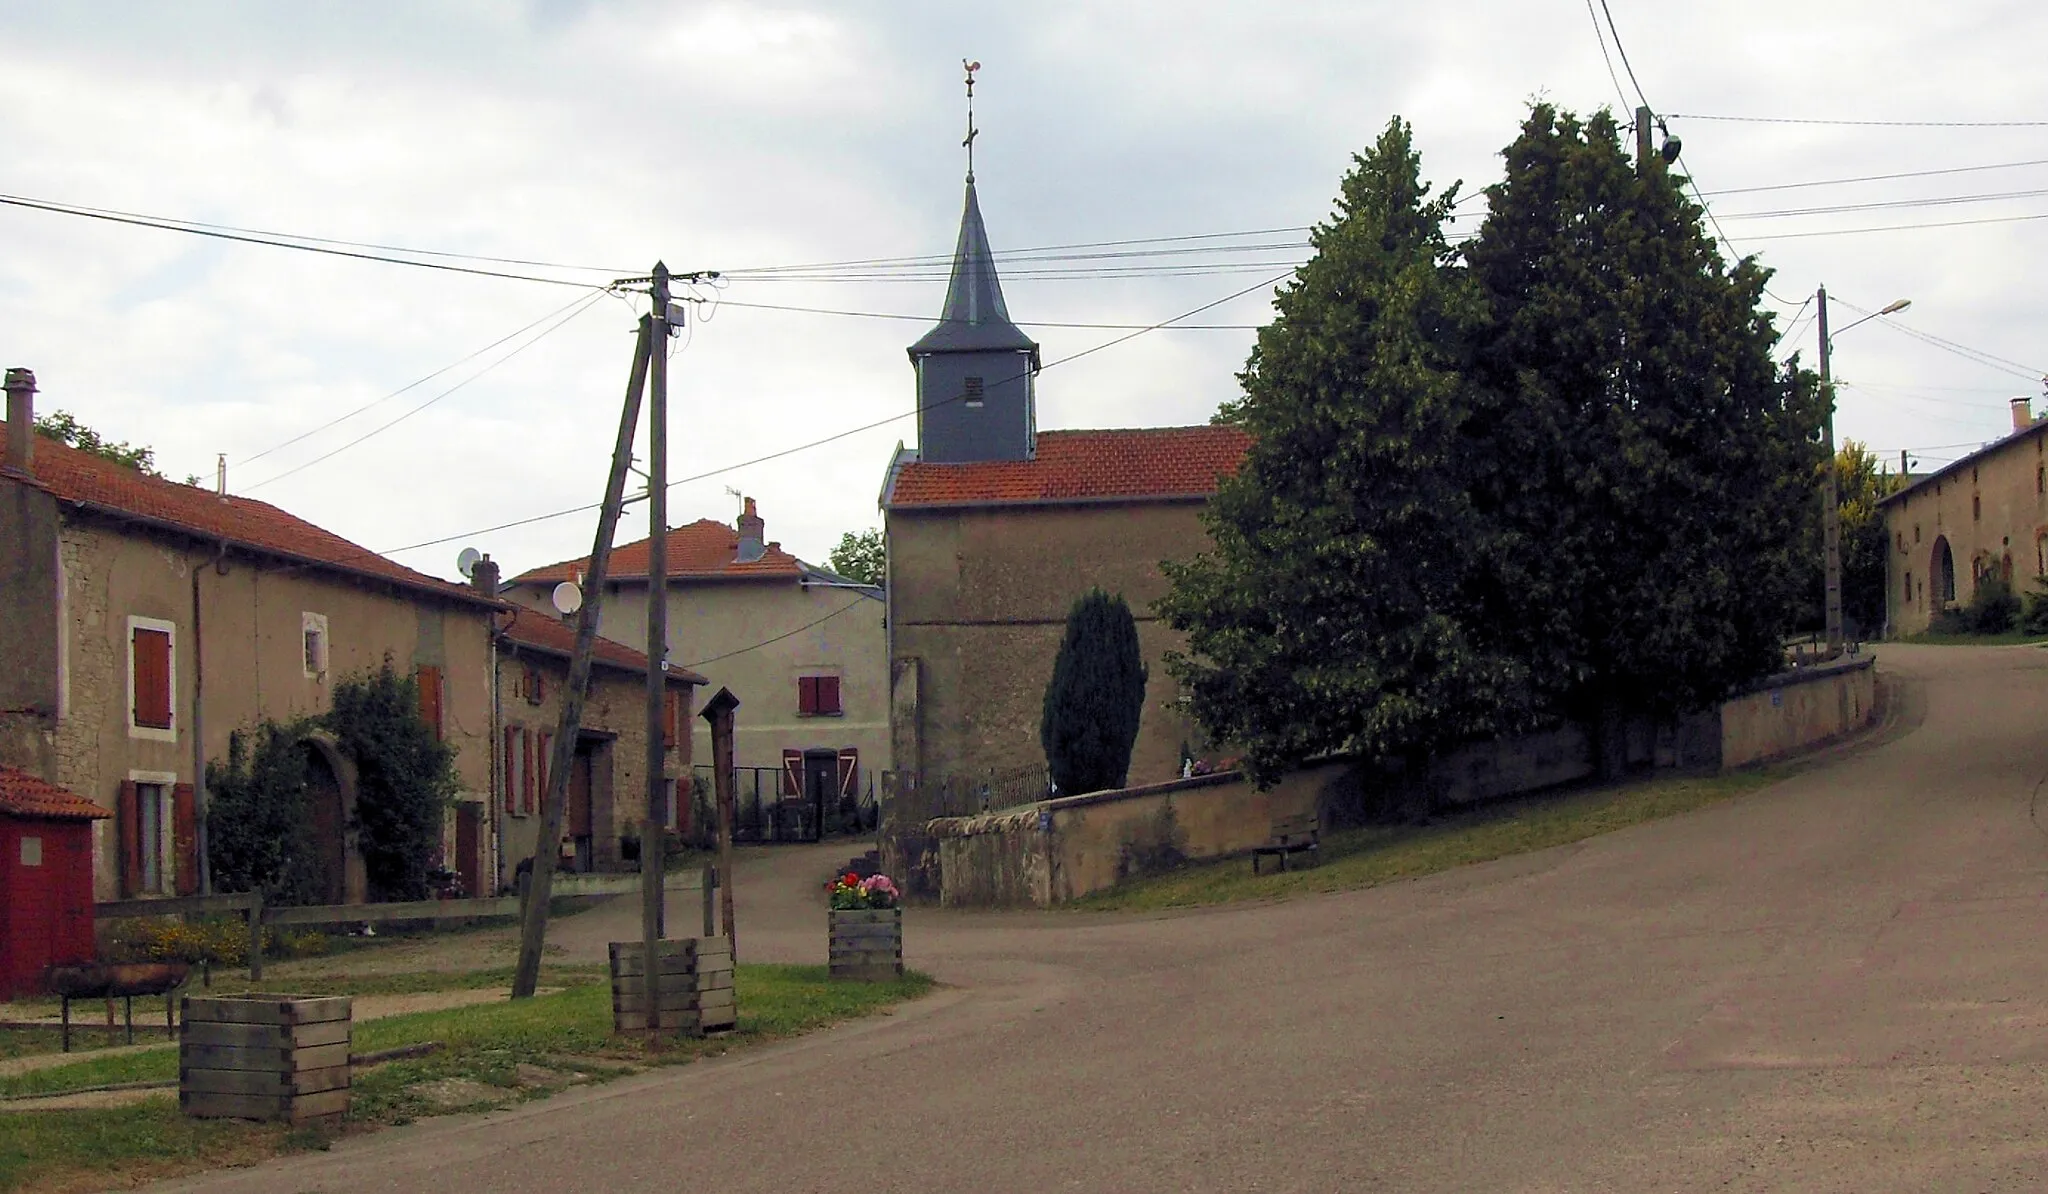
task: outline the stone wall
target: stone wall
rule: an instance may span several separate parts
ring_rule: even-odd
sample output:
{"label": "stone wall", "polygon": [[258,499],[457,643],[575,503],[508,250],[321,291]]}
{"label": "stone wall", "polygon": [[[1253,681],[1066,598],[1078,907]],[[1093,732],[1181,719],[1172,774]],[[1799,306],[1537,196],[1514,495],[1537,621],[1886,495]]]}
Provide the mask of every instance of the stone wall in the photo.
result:
{"label": "stone wall", "polygon": [[1725,703],[1720,712],[1722,769],[1731,769],[1789,755],[1869,725],[1877,711],[1875,658],[1865,656],[1772,677],[1755,691]]}

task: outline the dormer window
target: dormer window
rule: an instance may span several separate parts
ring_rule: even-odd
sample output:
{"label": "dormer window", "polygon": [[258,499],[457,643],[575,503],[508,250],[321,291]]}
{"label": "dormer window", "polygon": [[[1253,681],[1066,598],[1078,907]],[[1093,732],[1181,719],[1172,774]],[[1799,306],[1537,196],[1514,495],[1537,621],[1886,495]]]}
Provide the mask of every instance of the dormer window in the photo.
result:
{"label": "dormer window", "polygon": [[974,408],[981,408],[984,403],[984,378],[980,376],[969,376],[964,379],[963,388],[964,405]]}

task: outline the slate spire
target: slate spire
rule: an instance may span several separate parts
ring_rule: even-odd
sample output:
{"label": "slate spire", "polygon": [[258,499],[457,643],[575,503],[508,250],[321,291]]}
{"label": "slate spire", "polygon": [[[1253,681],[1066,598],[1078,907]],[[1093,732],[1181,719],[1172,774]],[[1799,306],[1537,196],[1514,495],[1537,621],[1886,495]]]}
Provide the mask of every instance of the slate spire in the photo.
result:
{"label": "slate spire", "polygon": [[996,350],[1026,351],[1036,355],[1039,346],[1010,321],[976,194],[973,180],[967,182],[963,215],[941,322],[908,349],[913,358],[927,353]]}

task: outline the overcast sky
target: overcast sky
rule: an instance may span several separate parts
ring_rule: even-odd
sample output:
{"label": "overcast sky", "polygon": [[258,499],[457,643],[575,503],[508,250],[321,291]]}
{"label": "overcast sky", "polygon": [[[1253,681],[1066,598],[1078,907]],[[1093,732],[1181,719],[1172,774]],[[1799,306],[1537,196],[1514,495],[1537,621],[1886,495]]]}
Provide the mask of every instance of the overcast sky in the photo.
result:
{"label": "overcast sky", "polygon": [[[1533,96],[1581,111],[1621,103],[1583,0],[1457,4],[1281,3],[495,3],[0,4],[0,194],[194,221],[556,265],[472,266],[591,283],[650,268],[739,270],[949,253],[962,201],[962,56],[979,59],[977,177],[996,250],[1295,228],[1323,218],[1349,159],[1397,112],[1413,121],[1428,178],[1485,186]],[[341,259],[0,206],[0,362],[38,372],[41,410],[66,409],[113,438],[153,445],[164,473],[213,479],[216,453],[228,454],[231,484],[378,550],[452,536],[396,558],[445,576],[464,545],[492,553],[512,572],[589,550],[588,513],[485,534],[479,528],[597,500],[630,355],[631,303],[566,287]],[[1819,284],[1865,312],[1910,297],[1899,324],[2006,360],[1978,363],[1872,322],[1836,338],[1841,434],[1935,463],[2009,430],[2008,397],[2042,394],[2048,218],[1835,236],[1843,229],[2048,216],[2048,127],[1934,128],[1706,121],[1686,114],[1823,120],[1984,122],[2048,120],[2048,8],[2022,3],[1610,3],[1634,72],[1736,246],[1774,266],[1786,322]],[[910,411],[915,395],[904,349],[927,323],[747,309],[742,302],[932,317],[944,294],[938,273],[893,268],[731,277],[672,357],[671,475],[689,477]],[[1042,375],[1041,428],[1199,424],[1232,394],[1253,333],[1270,315],[1268,286],[1197,317],[1208,329],[1151,332]],[[1298,232],[1129,246],[1137,250],[1270,244],[1284,247],[1014,264],[1005,277],[1008,307],[1020,324],[1153,324],[1285,272]],[[833,443],[676,487],[669,521],[733,517],[729,485],[758,498],[771,540],[820,561],[844,530],[877,526],[876,491],[907,417]],[[295,444],[277,446],[573,305],[582,313],[413,417],[338,451],[500,360],[554,320]],[[1033,327],[1049,363],[1125,334],[1113,329]],[[1918,178],[1716,195],[1736,188],[2027,162],[2039,164]],[[1756,213],[2015,192],[2019,198],[1783,216]],[[621,540],[647,533],[641,507]]]}

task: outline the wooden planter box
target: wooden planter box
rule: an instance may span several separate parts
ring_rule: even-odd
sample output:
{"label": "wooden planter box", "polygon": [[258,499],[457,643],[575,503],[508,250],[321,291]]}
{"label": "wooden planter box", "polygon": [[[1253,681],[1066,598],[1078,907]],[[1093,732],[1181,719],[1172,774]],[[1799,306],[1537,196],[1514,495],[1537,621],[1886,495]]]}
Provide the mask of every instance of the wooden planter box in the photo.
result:
{"label": "wooden planter box", "polygon": [[186,996],[181,1000],[179,1105],[186,1116],[286,1121],[294,1124],[338,1120],[350,1107],[352,1016],[351,998],[251,993],[231,996]]}
{"label": "wooden planter box", "polygon": [[829,970],[831,977],[867,981],[891,981],[903,977],[901,906],[887,909],[829,910]]}
{"label": "wooden planter box", "polygon": [[[659,942],[658,996],[653,1028],[698,1035],[732,1029],[737,1021],[731,940],[722,936]],[[645,1000],[643,942],[610,943],[610,969],[615,1032],[645,1032],[650,1026]]]}

